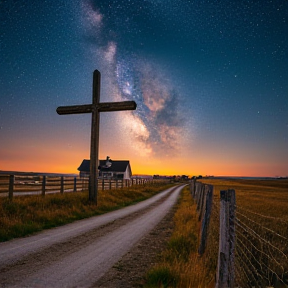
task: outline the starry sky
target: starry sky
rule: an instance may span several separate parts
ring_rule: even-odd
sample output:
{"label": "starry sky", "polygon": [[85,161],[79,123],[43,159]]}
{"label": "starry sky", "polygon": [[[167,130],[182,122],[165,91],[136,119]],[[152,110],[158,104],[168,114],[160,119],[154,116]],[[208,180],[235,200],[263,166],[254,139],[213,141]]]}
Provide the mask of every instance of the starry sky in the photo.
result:
{"label": "starry sky", "polygon": [[101,71],[101,102],[135,100],[138,110],[100,113],[100,158],[105,159],[107,155],[116,160],[130,160],[133,174],[256,176],[288,176],[288,0],[245,0],[241,1],[219,0],[39,0],[0,0],[0,170],[64,173],[76,173],[81,161],[90,157],[90,140],[91,114],[59,115],[55,111],[58,106],[88,104],[92,102],[92,76],[95,69]]}

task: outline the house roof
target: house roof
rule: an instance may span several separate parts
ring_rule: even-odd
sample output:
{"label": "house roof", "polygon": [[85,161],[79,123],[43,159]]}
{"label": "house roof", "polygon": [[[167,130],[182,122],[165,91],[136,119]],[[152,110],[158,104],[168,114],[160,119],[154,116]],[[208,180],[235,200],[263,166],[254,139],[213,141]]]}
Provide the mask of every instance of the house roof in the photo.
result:
{"label": "house roof", "polygon": [[[122,172],[124,173],[126,171],[127,167],[128,166],[130,166],[130,164],[128,160],[114,160],[110,162],[112,162],[112,165],[108,168],[103,168],[102,171]],[[78,168],[79,171],[84,172],[90,172],[90,160],[84,159],[81,164]],[[106,162],[106,160],[100,160],[100,167],[105,166]],[[131,171],[131,168],[129,167],[130,168]]]}

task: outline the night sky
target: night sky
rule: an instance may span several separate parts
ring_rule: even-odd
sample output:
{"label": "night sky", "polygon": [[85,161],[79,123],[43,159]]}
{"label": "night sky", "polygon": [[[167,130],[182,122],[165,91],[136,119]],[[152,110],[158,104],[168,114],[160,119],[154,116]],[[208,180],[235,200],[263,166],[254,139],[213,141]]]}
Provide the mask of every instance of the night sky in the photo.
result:
{"label": "night sky", "polygon": [[75,173],[82,160],[90,158],[90,137],[91,115],[58,115],[55,110],[58,106],[82,104],[90,104],[92,100],[92,75],[95,68],[101,72],[101,102],[135,100],[138,106],[136,111],[106,112],[101,113],[100,130],[100,159],[110,156],[112,160],[130,160],[133,174],[264,176],[288,176],[288,0],[245,0],[241,1],[219,0],[53,0],[0,0],[0,170],[66,173]]}

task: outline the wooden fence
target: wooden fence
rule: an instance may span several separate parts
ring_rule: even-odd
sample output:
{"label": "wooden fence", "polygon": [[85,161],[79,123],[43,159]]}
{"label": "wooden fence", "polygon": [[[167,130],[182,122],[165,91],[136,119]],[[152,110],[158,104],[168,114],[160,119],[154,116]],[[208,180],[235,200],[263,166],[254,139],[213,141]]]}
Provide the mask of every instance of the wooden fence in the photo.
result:
{"label": "wooden fence", "polygon": [[207,239],[207,233],[209,225],[211,213],[213,197],[213,186],[211,185],[205,185],[199,182],[198,181],[197,183],[195,179],[191,182],[191,188],[190,188],[192,195],[192,196],[196,202],[197,206],[197,211],[199,216],[198,219],[201,223],[200,227],[200,244],[198,249],[198,253],[202,256],[205,251]]}
{"label": "wooden fence", "polygon": [[[89,182],[89,178],[87,177],[72,176],[56,175],[39,175],[22,173],[20,174],[0,174],[0,196],[8,196],[11,200],[13,196],[28,195],[33,195],[40,194],[42,195],[54,193],[74,192],[88,190]],[[148,178],[135,178],[133,179],[98,179],[98,190],[118,189],[135,185],[142,185],[155,182],[156,180]]]}
{"label": "wooden fence", "polygon": [[[273,285],[281,285],[279,287],[288,287],[288,230],[281,233],[265,226],[250,217],[255,212],[244,209],[236,205],[236,196],[235,189],[220,191],[220,204],[218,196],[213,198],[213,186],[200,183],[193,179],[190,185],[190,191],[197,205],[197,209],[200,223],[200,241],[198,252],[200,256],[205,255],[206,244],[209,237],[215,237],[215,230],[209,234],[209,225],[211,218],[211,213],[214,212],[213,222],[216,214],[218,219],[219,231],[219,239],[216,275],[215,288],[238,287],[260,287],[277,287]],[[275,224],[283,219],[257,214],[257,218],[267,218],[275,220]]]}

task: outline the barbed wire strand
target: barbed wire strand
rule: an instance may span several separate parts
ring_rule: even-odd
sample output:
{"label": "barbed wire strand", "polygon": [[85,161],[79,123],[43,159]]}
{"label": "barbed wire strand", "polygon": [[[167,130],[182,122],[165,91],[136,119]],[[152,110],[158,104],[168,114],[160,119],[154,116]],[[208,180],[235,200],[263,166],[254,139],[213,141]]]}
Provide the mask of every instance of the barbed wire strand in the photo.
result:
{"label": "barbed wire strand", "polygon": [[[244,232],[250,233],[250,234],[256,236],[254,237],[262,240],[262,241],[268,245],[269,245],[275,249],[277,251],[286,259],[287,259],[287,255],[285,255],[285,253],[268,241],[262,237],[251,228],[244,223],[244,222],[239,219],[237,219],[237,225],[238,225],[244,230],[246,231]],[[241,223],[242,227],[241,227],[239,223]],[[243,227],[244,225],[246,228],[246,229]],[[249,231],[250,229],[250,232]]]}
{"label": "barbed wire strand", "polygon": [[[253,243],[250,239],[243,234],[240,235],[243,236],[250,244],[256,251],[265,256],[270,260],[274,261],[277,265],[280,269],[281,268],[283,274],[285,270],[284,268],[275,258],[271,257],[263,251],[259,250]],[[242,241],[239,238],[239,236],[238,234],[237,241]],[[268,267],[264,264],[268,269],[270,267]]]}
{"label": "barbed wire strand", "polygon": [[[262,261],[258,260],[257,259],[252,252],[247,249],[247,250],[257,264],[259,264],[260,268],[260,271],[263,271],[263,266],[270,272],[277,277],[279,281],[282,281],[280,277],[278,277],[278,273],[268,266]],[[241,240],[237,239],[238,243],[240,241],[243,246],[243,248],[246,248],[244,243]],[[280,268],[282,268],[282,272],[281,274],[283,275],[285,270],[284,269],[280,264]],[[262,251],[258,250],[252,243],[253,248],[257,249],[260,253]],[[268,281],[269,283],[270,281],[270,279],[266,277],[265,277]],[[244,253],[243,249],[241,249],[241,252]],[[267,256],[265,253],[263,254]],[[257,269],[256,266],[255,268]],[[238,250],[238,247],[237,248]]]}
{"label": "barbed wire strand", "polygon": [[[264,263],[259,262],[253,254],[252,252],[247,249],[246,248],[244,243],[243,242],[239,242],[242,244],[243,250],[240,245],[239,247],[238,245],[237,249],[243,254],[241,255],[245,255],[248,260],[249,258],[249,262],[254,269],[254,270],[258,272],[257,273],[258,275],[262,275],[259,273],[259,269],[252,263],[250,259],[252,258],[254,261],[255,262],[260,266],[260,271],[264,271],[263,270]],[[245,249],[249,254],[249,256],[246,252],[245,254]],[[242,254],[239,253],[237,254],[241,257],[240,255]],[[265,264],[266,268],[269,268],[266,266]]]}
{"label": "barbed wire strand", "polygon": [[236,212],[238,216],[239,215],[240,215],[251,222],[259,226],[263,229],[268,231],[283,239],[288,241],[288,238],[287,238],[272,230],[271,229],[264,226],[249,218],[240,212],[238,211]]}
{"label": "barbed wire strand", "polygon": [[[235,284],[239,287],[247,287],[249,288],[251,286],[247,283],[251,282],[251,275],[249,278],[249,276],[244,268],[245,263],[242,259],[238,259],[237,261],[236,259],[236,265],[238,262],[238,265],[237,266],[241,269],[235,269],[236,274],[236,279]],[[241,261],[243,262],[241,266],[240,260]],[[251,272],[250,269],[249,271]],[[244,285],[246,286],[243,286]]]}
{"label": "barbed wire strand", "polygon": [[[239,263],[239,265],[236,266],[240,268],[239,269],[235,269],[235,272],[236,276],[235,281],[238,286],[243,282],[244,282],[245,286],[244,288],[246,287],[249,287],[249,285],[247,286],[247,285],[250,280],[250,279],[245,270],[242,264],[241,266],[239,260],[238,261],[236,257],[236,263]],[[246,281],[242,278],[244,278],[243,275],[246,277]],[[242,285],[239,287],[243,287],[243,283]],[[241,274],[240,272],[239,270],[241,270]]]}
{"label": "barbed wire strand", "polygon": [[237,205],[235,205],[238,211],[239,209],[252,214],[263,217],[263,218],[272,219],[283,222],[287,224],[288,224],[288,221],[283,219],[279,217],[276,217],[264,215],[253,211],[249,210]]}
{"label": "barbed wire strand", "polygon": [[[241,255],[237,253],[238,255],[237,260],[241,260],[243,269],[245,265],[246,269],[246,271],[247,271],[251,272],[249,273],[254,279],[256,283],[258,283],[259,279],[256,278],[255,275],[260,276],[258,277],[262,278],[260,274],[258,273],[258,269],[255,267],[254,266],[251,262],[249,258],[245,253],[241,254],[244,255],[246,257],[246,261],[240,256]],[[251,266],[250,268],[247,264],[247,260],[251,265]],[[253,274],[251,268],[252,267],[254,271],[254,272]],[[248,279],[251,281],[251,278]]]}

